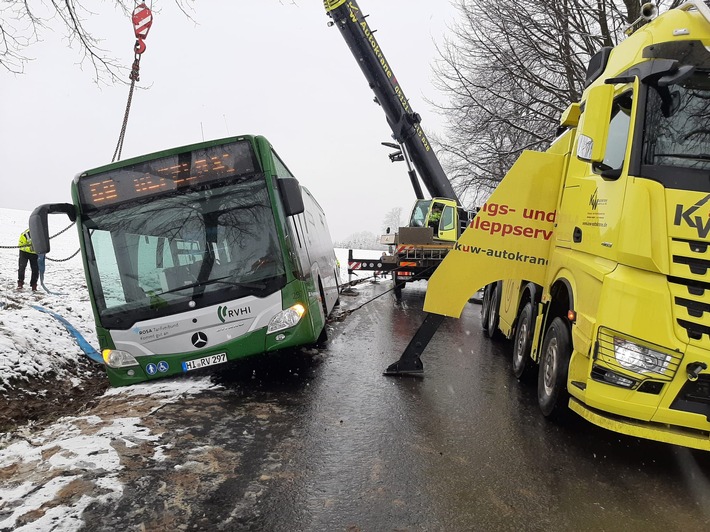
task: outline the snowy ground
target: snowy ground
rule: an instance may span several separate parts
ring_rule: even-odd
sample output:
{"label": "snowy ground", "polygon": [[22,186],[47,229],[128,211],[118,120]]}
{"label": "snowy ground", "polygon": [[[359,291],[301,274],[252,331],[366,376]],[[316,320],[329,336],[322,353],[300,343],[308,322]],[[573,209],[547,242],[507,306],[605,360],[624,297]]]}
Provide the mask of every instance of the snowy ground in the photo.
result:
{"label": "snowy ground", "polygon": [[[29,291],[30,270],[27,266],[25,291],[16,292],[18,257],[18,249],[4,249],[0,250],[0,354],[0,391],[7,391],[29,379],[44,378],[51,374],[58,380],[77,380],[76,368],[83,355],[63,326],[50,316],[31,307],[40,306],[58,313],[68,319],[86,339],[94,337],[93,319],[81,267],[81,260],[78,255],[66,262],[46,262],[45,286],[59,295],[50,295],[41,290],[34,294]],[[20,233],[27,228],[28,212],[0,209],[0,246],[16,246]],[[52,241],[52,248],[48,258],[63,259],[73,254],[78,248],[77,230],[73,227]],[[66,227],[70,222],[66,216],[55,216],[50,219],[52,234]]]}
{"label": "snowy ground", "polygon": [[[135,447],[146,441],[160,440],[140,419],[162,405],[215,386],[205,377],[177,379],[106,391],[108,385],[101,366],[89,359],[63,325],[50,315],[34,307],[38,306],[63,316],[90,344],[97,348],[94,323],[80,257],[58,262],[47,260],[44,283],[50,294],[41,289],[36,293],[16,290],[18,249],[0,248],[0,532],[7,530],[75,530],[81,527],[81,513],[92,502],[120,497],[123,489],[118,480],[120,446]],[[29,212],[0,209],[0,246],[15,246],[21,232],[27,228]],[[48,259],[66,259],[79,249],[76,229],[72,227],[52,240]],[[59,232],[71,223],[64,215],[51,215],[50,234]],[[336,250],[341,266],[341,281],[347,282],[347,250]],[[108,416],[82,415],[82,410],[97,403]],[[76,472],[92,470],[90,483]],[[376,258],[380,252],[363,252],[360,256]],[[369,274],[363,273],[352,280],[365,280]],[[152,459],[160,460],[160,444]],[[29,286],[29,266],[25,286]]]}

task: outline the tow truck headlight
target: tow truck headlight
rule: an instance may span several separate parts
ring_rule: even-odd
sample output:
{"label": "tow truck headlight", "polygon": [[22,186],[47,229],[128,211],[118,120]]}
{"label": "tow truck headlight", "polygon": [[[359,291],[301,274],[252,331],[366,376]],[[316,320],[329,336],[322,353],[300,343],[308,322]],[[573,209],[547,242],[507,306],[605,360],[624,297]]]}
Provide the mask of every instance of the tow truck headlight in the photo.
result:
{"label": "tow truck headlight", "polygon": [[306,311],[305,307],[302,304],[298,303],[276,314],[270,321],[267,330],[267,334],[273,333],[282,330],[295,326],[300,320]]}
{"label": "tow truck headlight", "polygon": [[118,350],[106,349],[102,351],[102,356],[107,366],[114,368],[130,367],[139,365],[134,356],[124,351]]}
{"label": "tow truck headlight", "polygon": [[627,339],[616,336],[614,338],[614,352],[617,362],[624,368],[631,371],[642,374],[651,373],[663,375],[666,372],[672,359],[670,355],[653,349],[649,347],[637,344]]}

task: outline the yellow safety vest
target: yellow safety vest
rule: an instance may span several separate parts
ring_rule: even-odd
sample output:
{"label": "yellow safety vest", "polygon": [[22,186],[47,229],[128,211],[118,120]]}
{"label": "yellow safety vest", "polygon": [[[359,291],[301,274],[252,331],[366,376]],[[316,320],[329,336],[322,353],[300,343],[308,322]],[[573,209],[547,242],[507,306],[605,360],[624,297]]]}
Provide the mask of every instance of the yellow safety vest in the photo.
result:
{"label": "yellow safety vest", "polygon": [[29,229],[25,230],[20,236],[19,240],[18,245],[21,251],[34,254],[36,253],[33,248],[31,239]]}

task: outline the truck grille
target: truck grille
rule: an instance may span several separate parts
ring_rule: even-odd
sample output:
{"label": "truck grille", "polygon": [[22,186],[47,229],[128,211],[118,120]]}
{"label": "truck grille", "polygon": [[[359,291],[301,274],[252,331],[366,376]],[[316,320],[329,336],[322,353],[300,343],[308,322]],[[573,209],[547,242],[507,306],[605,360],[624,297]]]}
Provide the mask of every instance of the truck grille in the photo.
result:
{"label": "truck grille", "polygon": [[700,375],[696,381],[687,381],[670,407],[673,409],[705,415],[710,422],[710,375]]}
{"label": "truck grille", "polygon": [[679,338],[683,338],[684,332],[689,340],[707,349],[710,348],[710,274],[710,250],[707,242],[672,238],[671,243],[672,259],[671,274],[668,278],[669,284],[673,298],[675,323],[679,333]]}

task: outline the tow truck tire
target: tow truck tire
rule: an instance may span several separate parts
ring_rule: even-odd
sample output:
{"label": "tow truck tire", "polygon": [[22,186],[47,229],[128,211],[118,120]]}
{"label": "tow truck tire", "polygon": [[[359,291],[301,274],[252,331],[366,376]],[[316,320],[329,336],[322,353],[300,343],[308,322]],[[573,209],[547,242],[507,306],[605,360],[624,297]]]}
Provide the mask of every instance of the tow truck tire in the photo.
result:
{"label": "tow truck tire", "polygon": [[571,353],[571,340],[569,328],[562,318],[556,317],[549,326],[545,334],[541,355],[538,377],[538,404],[544,416],[550,418],[556,418],[566,411],[569,394],[567,388],[568,371]]}
{"label": "tow truck tire", "polygon": [[487,299],[487,305],[485,294],[484,295],[484,302],[482,306],[482,319],[484,335],[492,339],[498,338],[500,333],[498,329],[499,321],[499,311],[501,288],[500,283],[492,283],[486,287],[486,290],[489,295]]}
{"label": "tow truck tire", "polygon": [[534,365],[530,357],[535,317],[533,303],[529,300],[523,307],[518,318],[516,328],[513,345],[512,365],[513,373],[517,379],[523,381],[528,380],[533,372]]}
{"label": "tow truck tire", "polygon": [[490,286],[492,285],[487,285],[484,289],[484,291],[481,306],[481,320],[482,330],[487,334],[487,329],[488,317],[490,302]]}
{"label": "tow truck tire", "polygon": [[402,296],[402,291],[406,283],[395,280],[394,290],[394,294],[397,301],[401,300]]}

